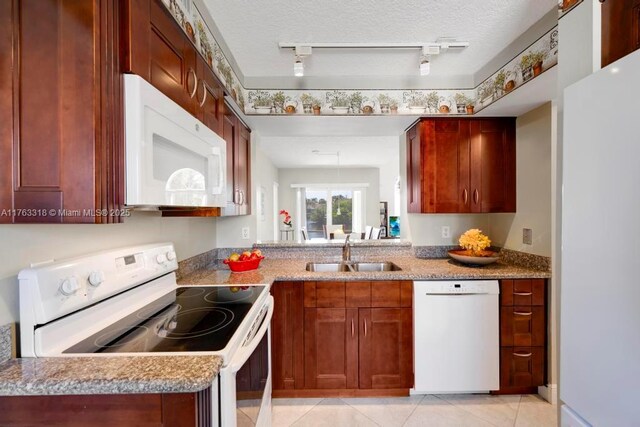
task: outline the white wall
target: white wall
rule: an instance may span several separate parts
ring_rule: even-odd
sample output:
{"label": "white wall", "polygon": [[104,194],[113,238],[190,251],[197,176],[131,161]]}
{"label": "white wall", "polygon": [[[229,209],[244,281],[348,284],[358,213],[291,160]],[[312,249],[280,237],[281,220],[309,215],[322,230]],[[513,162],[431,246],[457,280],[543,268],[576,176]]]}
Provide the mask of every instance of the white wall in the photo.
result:
{"label": "white wall", "polygon": [[[237,217],[222,217],[217,219],[217,247],[249,247],[257,240],[273,240],[273,183],[277,181],[278,171],[270,160],[264,153],[261,147],[261,137],[255,130],[251,135],[251,192],[252,198],[251,203],[252,207],[251,214]],[[258,214],[258,187],[263,187],[265,191],[265,221],[261,221]],[[249,227],[249,239],[242,239],[241,232],[243,227]]]}
{"label": "white wall", "polygon": [[[551,178],[552,106],[550,102],[517,118],[516,127],[516,156],[517,210],[516,214],[490,214],[490,235],[496,242],[504,242],[502,246],[509,249],[550,257],[552,244],[551,223],[552,214],[551,209],[552,198],[551,193],[552,187]],[[532,228],[533,245],[525,245],[522,240],[523,228]]]}
{"label": "white wall", "polygon": [[215,218],[162,218],[158,212],[136,212],[122,224],[88,225],[0,225],[0,260],[0,324],[19,321],[17,272],[34,262],[78,256],[97,251],[133,245],[165,241],[172,241],[175,245],[179,261],[215,248],[216,234]]}
{"label": "white wall", "polygon": [[400,175],[399,164],[399,154],[396,149],[394,156],[390,157],[388,163],[380,167],[379,172],[379,193],[380,201],[384,201],[388,202],[388,215],[394,215],[396,206],[394,201],[395,185],[397,177]]}
{"label": "white wall", "polygon": [[[321,184],[344,183],[365,183],[369,185],[366,189],[365,212],[365,225],[371,225],[375,226],[379,224],[380,181],[380,170],[377,168],[341,168],[339,175],[337,169],[333,168],[303,168],[299,169],[279,169],[279,198],[280,204],[277,209],[287,209],[293,216],[296,209],[296,189],[291,188],[291,184],[312,184],[316,183]],[[299,226],[294,223],[294,227]]]}

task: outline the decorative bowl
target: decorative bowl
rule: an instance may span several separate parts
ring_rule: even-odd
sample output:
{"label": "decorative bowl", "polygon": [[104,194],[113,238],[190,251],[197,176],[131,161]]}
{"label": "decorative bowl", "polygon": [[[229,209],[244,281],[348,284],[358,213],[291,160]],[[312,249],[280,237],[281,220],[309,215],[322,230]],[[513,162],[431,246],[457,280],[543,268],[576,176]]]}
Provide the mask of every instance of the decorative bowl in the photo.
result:
{"label": "decorative bowl", "polygon": [[230,261],[226,259],[222,263],[227,264],[232,272],[242,272],[254,270],[258,268],[261,261],[265,257],[260,257],[256,258],[243,261]]}
{"label": "decorative bowl", "polygon": [[475,256],[469,255],[469,251],[461,249],[459,250],[449,250],[448,253],[450,257],[462,263],[469,265],[481,266],[490,264],[496,262],[499,258],[498,252],[488,251],[489,250],[482,251],[482,256]]}
{"label": "decorative bowl", "polygon": [[337,114],[347,114],[349,110],[349,107],[331,107],[334,113]]}
{"label": "decorative bowl", "polygon": [[272,107],[268,106],[254,106],[254,108],[258,114],[270,114]]}

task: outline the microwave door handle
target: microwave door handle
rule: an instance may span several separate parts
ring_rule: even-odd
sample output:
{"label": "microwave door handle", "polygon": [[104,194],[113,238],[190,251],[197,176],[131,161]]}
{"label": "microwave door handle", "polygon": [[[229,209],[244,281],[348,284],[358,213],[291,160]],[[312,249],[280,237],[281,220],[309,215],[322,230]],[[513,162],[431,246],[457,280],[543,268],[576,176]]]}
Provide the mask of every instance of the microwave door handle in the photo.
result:
{"label": "microwave door handle", "polygon": [[209,173],[209,190],[212,195],[218,195],[222,194],[223,189],[225,185],[224,180],[224,165],[222,153],[221,149],[217,147],[214,148],[213,147],[209,156],[210,168],[211,169],[213,165],[216,157],[217,158],[218,170],[218,183],[214,187],[214,178],[212,173]]}
{"label": "microwave door handle", "polygon": [[274,302],[273,297],[269,294],[267,301],[268,307],[268,311],[264,319],[260,328],[249,343],[246,346],[240,347],[229,365],[229,368],[232,374],[237,373],[251,356],[264,336],[267,332],[271,321],[274,309]]}

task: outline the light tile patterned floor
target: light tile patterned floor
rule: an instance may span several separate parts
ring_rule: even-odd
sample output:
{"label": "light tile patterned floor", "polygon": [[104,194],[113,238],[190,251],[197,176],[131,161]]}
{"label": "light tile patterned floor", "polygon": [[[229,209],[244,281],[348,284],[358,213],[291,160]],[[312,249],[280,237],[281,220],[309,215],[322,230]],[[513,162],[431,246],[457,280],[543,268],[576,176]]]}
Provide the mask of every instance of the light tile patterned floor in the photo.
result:
{"label": "light tile patterned floor", "polygon": [[535,395],[496,396],[484,395],[427,395],[396,398],[273,399],[273,427],[306,426],[351,427],[361,426],[386,427],[417,426],[432,427],[514,426],[557,427],[557,408]]}

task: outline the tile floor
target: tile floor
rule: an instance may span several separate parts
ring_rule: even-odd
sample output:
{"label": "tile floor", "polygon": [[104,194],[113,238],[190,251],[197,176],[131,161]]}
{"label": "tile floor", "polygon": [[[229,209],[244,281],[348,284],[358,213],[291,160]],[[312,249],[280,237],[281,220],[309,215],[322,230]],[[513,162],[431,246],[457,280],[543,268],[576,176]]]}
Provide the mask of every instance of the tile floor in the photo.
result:
{"label": "tile floor", "polygon": [[434,426],[438,427],[497,426],[536,427],[557,426],[556,412],[557,408],[535,395],[494,396],[484,395],[428,395],[397,398],[373,398],[273,399],[273,427],[306,426],[354,427],[359,426],[385,427],[406,426]]}

